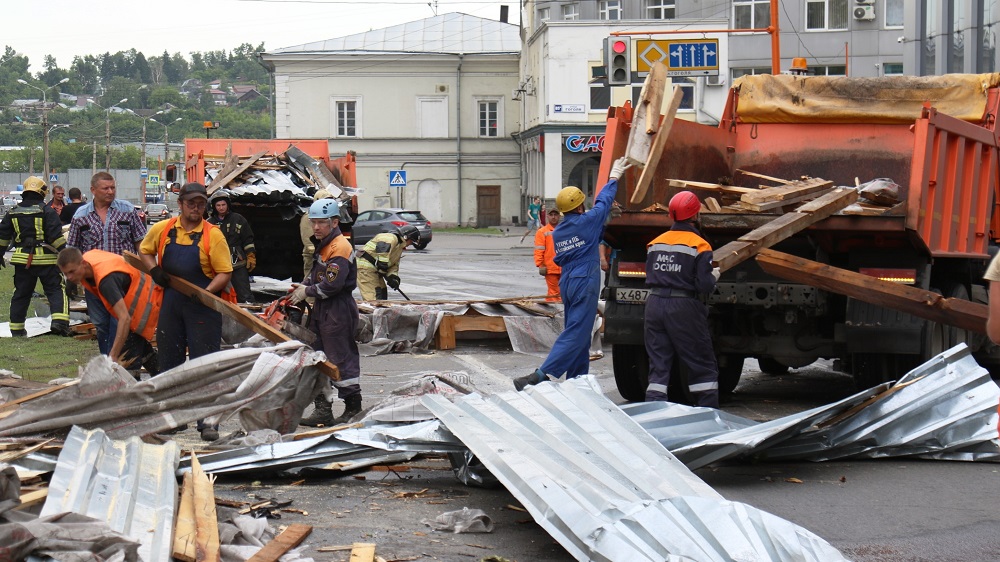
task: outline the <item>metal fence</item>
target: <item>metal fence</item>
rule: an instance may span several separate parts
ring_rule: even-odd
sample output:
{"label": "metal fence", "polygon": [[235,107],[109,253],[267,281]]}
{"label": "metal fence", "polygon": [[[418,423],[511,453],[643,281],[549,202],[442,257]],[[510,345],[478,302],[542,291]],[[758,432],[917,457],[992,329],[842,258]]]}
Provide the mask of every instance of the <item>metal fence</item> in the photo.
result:
{"label": "metal fence", "polygon": [[[142,198],[140,170],[136,169],[112,169],[108,172],[115,178],[117,187],[117,198],[127,200],[135,204],[145,205]],[[90,181],[93,174],[92,169],[71,169],[66,173],[55,174],[58,181],[49,182],[50,186],[56,183],[68,190],[73,187],[79,188],[86,199],[90,197]],[[28,173],[20,173],[2,172],[0,176],[0,193],[4,194],[18,190],[18,185],[21,185],[26,178],[32,175]],[[147,184],[147,196],[156,192],[156,188]]]}

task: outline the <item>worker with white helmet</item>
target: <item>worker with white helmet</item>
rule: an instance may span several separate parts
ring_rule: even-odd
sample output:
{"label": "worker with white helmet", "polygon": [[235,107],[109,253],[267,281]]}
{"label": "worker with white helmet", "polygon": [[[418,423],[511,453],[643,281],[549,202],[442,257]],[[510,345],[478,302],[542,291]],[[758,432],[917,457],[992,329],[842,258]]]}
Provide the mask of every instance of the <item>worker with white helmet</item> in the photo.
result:
{"label": "worker with white helmet", "polygon": [[697,196],[689,191],[681,191],[671,198],[667,207],[674,225],[647,245],[646,284],[651,290],[646,306],[644,325],[645,346],[650,362],[649,378],[646,393],[646,401],[666,401],[668,385],[675,356],[689,369],[688,390],[696,405],[719,408],[718,369],[708,325],[708,308],[699,297],[713,292],[721,270],[712,267],[713,255],[711,246],[701,235],[697,227],[701,204]]}
{"label": "worker with white helmet", "polygon": [[610,215],[617,191],[618,181],[629,165],[623,156],[614,163],[607,183],[599,193],[591,210],[585,212],[584,205],[585,196],[579,188],[571,186],[563,188],[556,196],[556,207],[564,216],[552,234],[556,254],[553,261],[562,268],[559,287],[564,309],[565,328],[560,334],[542,365],[532,373],[514,380],[515,389],[522,390],[525,386],[541,383],[550,376],[571,378],[589,373],[589,351],[601,286],[599,249],[604,227]]}
{"label": "worker with white helmet", "polygon": [[10,305],[10,328],[12,336],[26,336],[25,322],[32,295],[37,284],[40,280],[51,310],[51,332],[60,335],[70,336],[68,304],[65,295],[65,285],[63,277],[56,264],[58,252],[66,245],[58,213],[43,204],[47,186],[41,178],[32,175],[24,181],[21,202],[7,213],[0,222],[0,268],[5,267],[4,255],[10,247],[15,247],[10,261],[14,267],[14,290]]}
{"label": "worker with white helmet", "polygon": [[325,353],[326,357],[339,369],[340,379],[334,383],[345,406],[343,413],[335,419],[332,414],[332,405],[323,392],[315,398],[316,409],[311,417],[303,419],[300,423],[307,426],[330,425],[346,423],[361,411],[362,394],[359,382],[360,372],[360,354],[354,337],[359,323],[359,311],[352,293],[357,283],[357,271],[352,243],[341,233],[339,226],[340,212],[338,202],[333,199],[318,199],[310,206],[308,214],[313,234],[311,241],[315,248],[312,267],[302,284],[295,287],[291,294],[291,302],[298,303],[310,297],[315,299],[310,319],[310,328],[318,336],[313,348]]}
{"label": "worker with white helmet", "polygon": [[[312,268],[313,256],[315,249],[311,240],[312,234],[312,227],[307,212],[302,217],[300,223],[300,234],[303,246],[303,256],[304,276],[308,276]],[[330,192],[325,189],[318,189],[314,195],[314,201],[332,198]]]}

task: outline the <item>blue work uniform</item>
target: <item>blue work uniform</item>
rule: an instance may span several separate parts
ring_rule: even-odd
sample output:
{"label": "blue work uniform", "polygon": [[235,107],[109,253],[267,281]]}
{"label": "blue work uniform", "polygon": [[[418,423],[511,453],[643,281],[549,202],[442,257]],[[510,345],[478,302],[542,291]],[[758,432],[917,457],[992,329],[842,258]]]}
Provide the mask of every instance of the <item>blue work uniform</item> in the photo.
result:
{"label": "blue work uniform", "polygon": [[560,377],[564,374],[569,378],[587,374],[589,370],[589,352],[601,285],[600,257],[599,252],[604,226],[610,214],[617,191],[619,181],[612,179],[602,189],[596,198],[593,208],[582,214],[566,214],[551,234],[556,254],[553,261],[562,268],[559,284],[560,293],[564,306],[564,330],[558,337],[539,370],[546,375]]}
{"label": "blue work uniform", "polygon": [[646,284],[651,290],[645,311],[644,328],[645,346],[651,364],[646,395],[646,401],[667,401],[667,389],[675,355],[689,368],[688,389],[696,405],[718,408],[718,369],[708,325],[708,307],[698,298],[700,294],[710,294],[715,288],[715,279],[712,274],[713,251],[708,242],[703,239],[695,226],[688,221],[677,221],[670,230],[655,239],[647,245]]}

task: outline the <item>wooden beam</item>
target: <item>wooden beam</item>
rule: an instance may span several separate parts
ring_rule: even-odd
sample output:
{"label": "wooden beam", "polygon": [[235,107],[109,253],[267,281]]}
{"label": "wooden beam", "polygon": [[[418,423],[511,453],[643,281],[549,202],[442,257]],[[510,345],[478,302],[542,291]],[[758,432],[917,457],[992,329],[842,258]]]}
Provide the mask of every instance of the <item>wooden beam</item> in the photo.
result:
{"label": "wooden beam", "polygon": [[267,153],[266,149],[253,155],[224,175],[223,174],[228,166],[228,162],[219,176],[214,179],[206,189],[208,194],[211,195],[217,190],[226,186],[226,185],[252,166],[255,162]]}
{"label": "wooden beam", "polygon": [[718,213],[722,212],[721,206],[717,200],[713,197],[707,197],[705,200],[705,205],[708,209],[708,211],[714,213]]}
{"label": "wooden beam", "polygon": [[376,544],[372,543],[353,543],[351,554],[348,562],[373,562],[374,560]]}
{"label": "wooden beam", "polygon": [[773,250],[762,250],[756,258],[765,272],[796,282],[803,283],[828,291],[840,294],[865,302],[908,313],[931,321],[985,334],[988,305],[952,298],[946,298],[937,293],[906,285],[881,280],[877,278],[842,269]]}
{"label": "wooden beam", "polygon": [[673,96],[660,124],[660,128],[656,135],[648,157],[630,201],[633,205],[642,201],[652,183],[655,172],[663,153],[678,109],[683,96],[681,87],[674,87]]}
{"label": "wooden beam", "polygon": [[194,497],[193,482],[191,472],[187,471],[183,477],[180,500],[175,524],[172,557],[185,562],[196,562],[196,525],[194,513]]}
{"label": "wooden beam", "polygon": [[280,557],[293,548],[297,547],[312,531],[312,526],[308,525],[295,523],[290,525],[283,531],[248,560],[248,562],[276,562]]}
{"label": "wooden beam", "polygon": [[45,488],[24,493],[19,496],[20,503],[12,509],[21,510],[30,507],[42,502],[47,498],[48,488]]}
{"label": "wooden beam", "polygon": [[446,350],[455,349],[456,345],[455,328],[455,315],[444,314],[441,319],[435,337],[435,347],[439,350]]}
{"label": "wooden beam", "polygon": [[653,139],[652,134],[659,130],[663,95],[666,79],[666,67],[661,63],[655,63],[647,75],[640,93],[640,98],[634,112],[626,148],[625,155],[632,164],[644,165],[648,158],[651,148]]}
{"label": "wooden beam", "polygon": [[693,190],[704,190],[720,192],[737,196],[741,196],[747,193],[752,193],[760,191],[756,189],[733,186],[703,182],[673,179],[668,181],[669,186],[675,188]]}
{"label": "wooden beam", "polygon": [[736,173],[741,173],[741,174],[782,184],[790,184],[794,181],[769,176],[765,175],[740,169],[736,169]]}
{"label": "wooden beam", "polygon": [[774,187],[769,187],[761,189],[742,195],[740,200],[745,203],[758,204],[779,201],[784,201],[815,193],[829,189],[833,186],[833,182],[817,178],[800,181],[784,186]]}
{"label": "wooden beam", "polygon": [[821,197],[804,205],[792,212],[786,213],[714,251],[714,265],[724,272],[755,255],[761,251],[828,217],[857,200],[858,194],[855,189],[836,189]]}
{"label": "wooden beam", "polygon": [[[224,300],[177,276],[171,276],[170,284],[171,288],[189,297],[195,298],[203,305],[231,318],[243,326],[275,343],[282,343],[293,339],[237,305]],[[340,380],[339,369],[327,360],[316,365],[318,370],[336,382]],[[127,263],[148,274],[148,269],[138,256],[126,250],[123,255]]]}
{"label": "wooden beam", "polygon": [[196,562],[221,562],[220,538],[219,537],[216,508],[214,498],[214,478],[204,472],[196,455],[192,453],[191,460],[191,467],[193,494],[193,508],[195,521],[196,557]]}
{"label": "wooden beam", "polygon": [[782,200],[778,200],[760,203],[749,203],[742,200],[735,202],[734,206],[741,210],[752,212],[760,212],[787,207],[809,200],[814,199],[818,196],[816,192],[802,195]]}

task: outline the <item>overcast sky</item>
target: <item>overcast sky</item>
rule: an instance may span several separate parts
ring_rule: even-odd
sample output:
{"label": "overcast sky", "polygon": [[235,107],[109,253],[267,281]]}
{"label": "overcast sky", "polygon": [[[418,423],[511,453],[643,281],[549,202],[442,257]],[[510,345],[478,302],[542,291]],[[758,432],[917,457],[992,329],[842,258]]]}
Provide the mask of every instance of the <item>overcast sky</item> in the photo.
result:
{"label": "overcast sky", "polygon": [[382,0],[360,1],[335,0],[40,0],[3,1],[3,31],[0,35],[0,46],[7,44],[30,59],[32,73],[41,72],[44,55],[54,55],[60,68],[68,69],[74,56],[137,49],[148,57],[162,54],[165,49],[171,53],[180,52],[187,58],[191,51],[230,50],[244,42],[256,45],[262,42],[268,50],[349,35],[435,16],[431,4],[437,3],[437,15],[459,12],[499,21],[500,5],[509,5],[511,24],[519,21],[519,1]]}

